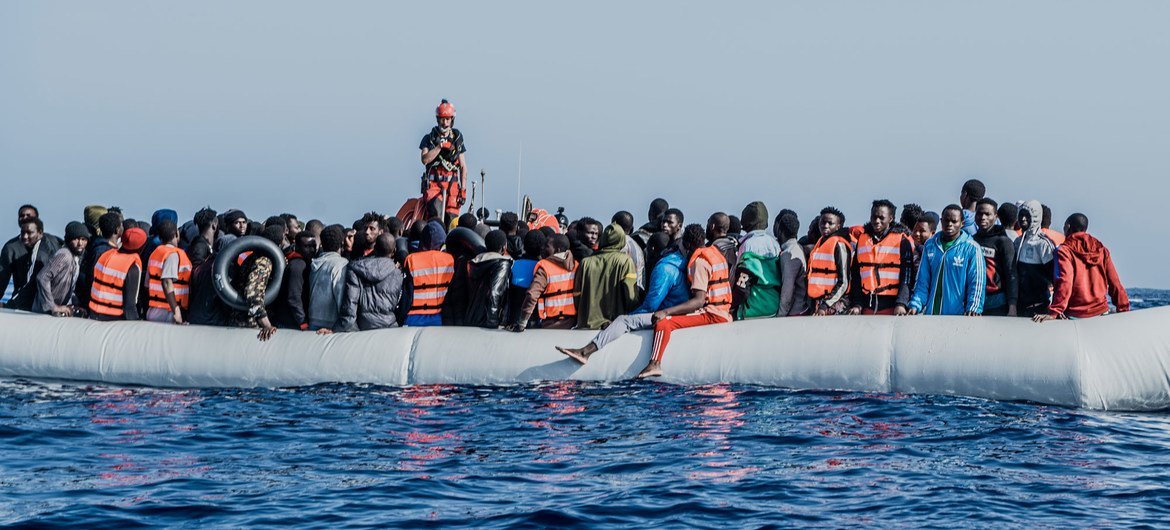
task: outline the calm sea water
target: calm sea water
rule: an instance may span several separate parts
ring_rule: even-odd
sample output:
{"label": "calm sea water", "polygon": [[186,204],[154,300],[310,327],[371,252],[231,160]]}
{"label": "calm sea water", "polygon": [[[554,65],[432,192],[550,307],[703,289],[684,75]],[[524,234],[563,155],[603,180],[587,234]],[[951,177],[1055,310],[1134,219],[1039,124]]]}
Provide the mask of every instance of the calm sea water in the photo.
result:
{"label": "calm sea water", "polygon": [[[1037,405],[951,397],[797,391],[739,385],[684,387],[648,382],[608,384],[552,383],[502,388],[434,386],[399,388],[328,384],[294,389],[225,389],[171,390],[15,380],[0,380],[0,525],[68,525],[86,528],[291,526],[301,528],[369,527],[662,526],[743,527],[766,525],[795,526],[1036,527],[1166,526],[1170,512],[1170,415],[1102,413]],[[1170,304],[1170,292],[1134,290],[1143,306]]]}

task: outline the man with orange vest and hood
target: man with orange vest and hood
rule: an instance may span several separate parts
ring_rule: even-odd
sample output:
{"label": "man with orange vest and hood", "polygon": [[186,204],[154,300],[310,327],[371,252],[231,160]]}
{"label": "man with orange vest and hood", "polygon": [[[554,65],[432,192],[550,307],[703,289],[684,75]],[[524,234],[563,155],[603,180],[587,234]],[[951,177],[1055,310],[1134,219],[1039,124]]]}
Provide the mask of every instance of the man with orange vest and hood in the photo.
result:
{"label": "man with orange vest and hood", "polygon": [[715,246],[705,246],[706,232],[703,226],[693,223],[684,229],[682,246],[687,255],[687,277],[690,283],[691,298],[681,304],[653,312],[654,334],[651,362],[636,376],[640,378],[662,376],[661,361],[673,331],[679,329],[732,322],[730,309],[732,297],[728,265],[722,253]]}
{"label": "man with orange vest and hood", "polygon": [[913,277],[914,249],[906,230],[895,224],[896,207],[891,201],[883,199],[872,202],[870,222],[864,226],[856,241],[850,286],[852,303],[848,312],[852,315],[865,314],[895,315],[900,316],[906,313],[912,291],[909,280]]}
{"label": "man with orange vest and hood", "polygon": [[185,252],[177,246],[179,236],[176,223],[170,220],[164,220],[154,229],[160,243],[149,256],[147,265],[148,281],[148,307],[146,313],[146,319],[153,322],[183,324],[189,304],[190,283],[193,267]]}
{"label": "man with orange vest and hood", "polygon": [[399,307],[407,309],[405,317],[402,321],[405,326],[424,327],[442,325],[441,313],[455,270],[455,261],[452,255],[441,250],[445,241],[446,233],[438,220],[432,219],[425,225],[419,240],[419,251],[409,254],[404,262],[404,291]]}
{"label": "man with orange vest and hood", "polygon": [[1053,297],[1047,313],[1034,315],[1033,320],[1037,322],[1061,318],[1076,319],[1100,316],[1109,312],[1106,294],[1111,298],[1119,313],[1130,311],[1130,303],[1125,289],[1121,283],[1108,249],[1098,240],[1087,233],[1088,219],[1084,214],[1076,213],[1067,218],[1064,227],[1065,242],[1056,248],[1056,267]]}
{"label": "man with orange vest and hood", "polygon": [[121,239],[121,247],[107,251],[99,257],[95,265],[89,306],[91,318],[102,321],[127,320],[140,320],[137,304],[139,289],[142,284],[142,265],[139,252],[147,241],[146,232],[136,227],[125,230]]}
{"label": "man with orange vest and hood", "polygon": [[807,279],[808,295],[816,316],[840,314],[846,311],[848,303],[846,296],[849,292],[850,283],[849,276],[852,248],[848,230],[844,229],[845,217],[841,211],[831,206],[821,210],[819,218],[820,237],[809,255]]}
{"label": "man with orange vest and hood", "polygon": [[[454,106],[444,99],[436,109],[436,117],[437,125],[422,139],[420,146],[422,163],[425,167],[422,192],[424,196],[424,201],[435,215],[441,211],[445,211],[444,227],[452,219],[458,216],[460,207],[465,202],[465,182],[467,170],[465,155],[466,150],[462,133],[453,127],[456,114]],[[445,199],[445,204],[439,204]]]}

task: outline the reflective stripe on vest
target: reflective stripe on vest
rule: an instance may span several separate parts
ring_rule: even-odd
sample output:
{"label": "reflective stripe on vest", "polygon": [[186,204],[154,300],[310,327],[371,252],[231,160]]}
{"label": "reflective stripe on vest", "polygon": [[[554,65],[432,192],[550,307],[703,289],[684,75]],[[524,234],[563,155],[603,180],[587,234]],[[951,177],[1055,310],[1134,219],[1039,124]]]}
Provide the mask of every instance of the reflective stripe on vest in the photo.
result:
{"label": "reflective stripe on vest", "polygon": [[687,265],[688,273],[688,279],[693,282],[697,259],[701,258],[709,264],[711,270],[707,286],[706,301],[704,307],[725,312],[729,312],[732,300],[732,291],[729,280],[729,271],[726,259],[720,251],[714,246],[708,246],[699,249],[693,253]]}
{"label": "reflective stripe on vest", "polygon": [[545,289],[538,299],[537,310],[538,316],[543,320],[576,316],[575,300],[573,295],[574,285],[574,270],[566,269],[553,260],[544,259],[538,262],[534,270],[534,277],[537,271],[544,271],[547,281]]}
{"label": "reflective stripe on vest", "polygon": [[[807,278],[808,296],[813,299],[820,299],[832,292],[842,274],[838,271],[835,256],[836,245],[840,243],[851,246],[849,241],[838,235],[834,235],[827,238],[822,237],[815,247],[810,255]],[[848,292],[848,281],[845,281],[846,293]]]}
{"label": "reflective stripe on vest", "polygon": [[111,317],[124,317],[123,302],[124,287],[127,274],[131,266],[137,265],[141,269],[141,259],[137,252],[125,253],[119,252],[118,249],[110,249],[100,257],[94,267],[93,284],[91,289],[89,309],[94,313]]}
{"label": "reflective stripe on vest", "polygon": [[178,267],[177,278],[172,280],[172,286],[177,305],[185,311],[189,306],[189,289],[192,266],[185,252],[171,245],[162,245],[155,249],[149,258],[147,267],[148,281],[149,307],[171,311],[162,282],[162,267],[171,254],[178,255]]}
{"label": "reflective stripe on vest", "polygon": [[441,251],[432,250],[409,254],[405,260],[406,266],[411,275],[413,294],[409,315],[428,315],[439,314],[448,291],[448,287],[454,275],[454,259],[452,255]]}
{"label": "reflective stripe on vest", "polygon": [[873,295],[887,295],[889,290],[897,291],[901,278],[901,244],[905,235],[891,231],[885,237],[878,241],[874,241],[874,237],[868,233],[863,233],[859,238],[856,249],[855,258],[859,268],[860,278],[860,285],[863,293]]}

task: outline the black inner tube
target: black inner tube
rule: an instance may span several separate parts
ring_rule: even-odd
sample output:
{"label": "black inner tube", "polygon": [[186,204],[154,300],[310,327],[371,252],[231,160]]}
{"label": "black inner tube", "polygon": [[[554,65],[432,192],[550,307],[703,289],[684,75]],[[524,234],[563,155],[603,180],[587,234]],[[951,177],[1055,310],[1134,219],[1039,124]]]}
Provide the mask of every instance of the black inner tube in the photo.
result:
{"label": "black inner tube", "polygon": [[268,282],[264,301],[267,306],[275,302],[279,294],[285,267],[285,258],[282,251],[271,241],[259,236],[243,236],[225,246],[215,258],[213,274],[216,292],[226,305],[238,310],[248,310],[248,304],[242,293],[238,292],[232,283],[231,271],[239,256],[246,252],[259,252],[273,260],[273,270]]}

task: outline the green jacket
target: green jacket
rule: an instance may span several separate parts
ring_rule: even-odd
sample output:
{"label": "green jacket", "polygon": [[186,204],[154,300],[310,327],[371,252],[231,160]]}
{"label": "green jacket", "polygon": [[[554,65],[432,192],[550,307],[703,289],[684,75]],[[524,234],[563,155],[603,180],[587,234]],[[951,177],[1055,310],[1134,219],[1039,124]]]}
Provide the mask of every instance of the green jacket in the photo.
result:
{"label": "green jacket", "polygon": [[737,280],[745,273],[748,275],[747,285],[741,286],[738,280],[736,288],[743,290],[746,286],[743,301],[737,308],[734,316],[738,320],[775,316],[779,309],[782,282],[777,257],[765,258],[753,252],[745,252],[740,258],[737,268]]}
{"label": "green jacket", "polygon": [[583,260],[577,270],[574,286],[574,292],[577,309],[577,329],[600,329],[618,316],[634,310],[638,304],[638,296],[636,282],[637,277],[633,262],[624,251],[626,236],[620,225],[610,224],[603,232],[598,250]]}

